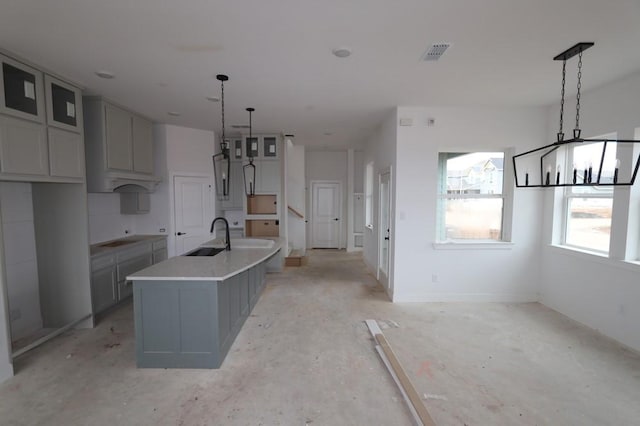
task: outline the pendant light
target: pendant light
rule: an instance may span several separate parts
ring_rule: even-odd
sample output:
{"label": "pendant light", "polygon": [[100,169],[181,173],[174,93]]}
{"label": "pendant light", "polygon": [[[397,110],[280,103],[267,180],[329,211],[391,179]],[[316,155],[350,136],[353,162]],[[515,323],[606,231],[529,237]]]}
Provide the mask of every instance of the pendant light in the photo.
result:
{"label": "pendant light", "polygon": [[[640,140],[617,139],[606,136],[597,138],[583,139],[581,135],[580,122],[580,112],[582,69],[582,57],[584,51],[595,44],[591,42],[580,42],[556,56],[554,60],[563,61],[559,129],[554,143],[513,156],[513,163],[516,187],[527,187],[532,188],[549,187],[596,186],[630,186],[634,184],[640,164],[640,151],[634,159],[634,148]],[[566,61],[578,54],[576,109],[576,120],[571,139],[564,140],[563,126],[566,74]]]}
{"label": "pendant light", "polygon": [[[254,197],[255,195],[256,171],[256,167],[253,163],[254,159],[252,155],[252,150],[248,150],[249,158],[249,162],[243,166],[244,183],[245,191],[246,196],[250,197]],[[249,113],[249,139],[250,143],[253,143],[252,130],[252,113],[256,110],[253,108],[245,108]]]}
{"label": "pendant light", "polygon": [[230,192],[230,165],[229,144],[226,139],[225,130],[225,116],[224,93],[224,82],[229,79],[227,75],[220,74],[215,77],[221,82],[221,109],[222,133],[220,143],[220,152],[214,155],[213,156],[213,162],[215,189],[217,198],[219,201],[228,200]]}

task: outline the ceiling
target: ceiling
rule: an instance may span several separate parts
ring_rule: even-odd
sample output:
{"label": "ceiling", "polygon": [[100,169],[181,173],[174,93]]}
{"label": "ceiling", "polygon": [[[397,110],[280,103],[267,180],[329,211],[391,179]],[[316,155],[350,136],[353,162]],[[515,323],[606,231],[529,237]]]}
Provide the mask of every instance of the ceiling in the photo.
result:
{"label": "ceiling", "polygon": [[[395,105],[539,106],[559,101],[561,65],[551,58],[580,40],[597,43],[584,54],[583,90],[592,88],[640,70],[640,2],[636,0],[395,0],[172,0],[3,0],[0,18],[0,47],[40,65],[159,122],[220,131],[220,104],[207,101],[206,96],[219,96],[218,72],[230,75],[225,87],[226,125],[248,123],[247,107],[255,107],[254,132],[295,133],[297,143],[321,147],[356,146],[361,144]],[[442,42],[453,44],[437,63],[419,60],[430,44]],[[568,62],[568,94],[575,93],[575,59]],[[351,56],[342,60],[332,55],[332,49],[345,46],[353,50]],[[117,76],[111,80],[99,79],[96,70],[110,70]],[[180,117],[168,116],[168,111],[180,111]]]}

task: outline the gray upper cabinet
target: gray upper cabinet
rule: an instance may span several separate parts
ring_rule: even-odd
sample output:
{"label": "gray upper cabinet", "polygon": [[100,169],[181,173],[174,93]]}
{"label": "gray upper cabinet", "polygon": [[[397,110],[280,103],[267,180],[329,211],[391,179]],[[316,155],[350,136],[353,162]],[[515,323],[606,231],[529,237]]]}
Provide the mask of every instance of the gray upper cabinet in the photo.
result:
{"label": "gray upper cabinet", "polygon": [[133,169],[135,172],[153,174],[153,150],[152,127],[151,122],[143,118],[134,115],[132,118],[133,152]]}
{"label": "gray upper cabinet", "polygon": [[48,130],[49,154],[49,168],[51,176],[57,177],[80,178],[84,178],[85,172],[84,140],[81,134],[51,127]]}
{"label": "gray upper cabinet", "polygon": [[106,103],[104,108],[105,126],[106,162],[107,169],[133,171],[132,128],[132,117],[130,113],[122,109]]}
{"label": "gray upper cabinet", "polygon": [[34,68],[28,66],[3,55],[0,55],[0,69],[2,84],[0,88],[0,112],[20,118],[43,123],[45,120],[45,116],[43,82],[43,73]]}

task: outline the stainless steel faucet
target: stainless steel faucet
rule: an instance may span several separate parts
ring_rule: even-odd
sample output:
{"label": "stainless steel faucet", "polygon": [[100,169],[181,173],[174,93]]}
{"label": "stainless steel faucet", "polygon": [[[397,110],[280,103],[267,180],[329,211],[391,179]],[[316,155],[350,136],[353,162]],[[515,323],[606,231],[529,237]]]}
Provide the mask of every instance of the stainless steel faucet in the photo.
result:
{"label": "stainless steel faucet", "polygon": [[222,217],[216,217],[213,221],[211,225],[210,233],[214,233],[215,224],[218,220],[222,220],[224,222],[225,226],[225,236],[226,240],[225,242],[227,251],[231,251],[230,236],[229,228],[229,224],[226,218]]}

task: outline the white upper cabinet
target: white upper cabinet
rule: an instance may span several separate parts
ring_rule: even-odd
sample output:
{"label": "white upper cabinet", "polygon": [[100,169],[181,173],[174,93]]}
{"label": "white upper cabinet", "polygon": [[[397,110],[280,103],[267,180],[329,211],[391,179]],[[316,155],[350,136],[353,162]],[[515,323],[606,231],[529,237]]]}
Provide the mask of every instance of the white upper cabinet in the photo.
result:
{"label": "white upper cabinet", "polygon": [[152,174],[154,170],[153,163],[153,149],[152,126],[151,122],[143,118],[134,115],[132,118],[133,168],[134,172]]}
{"label": "white upper cabinet", "polygon": [[34,68],[21,63],[5,56],[0,55],[0,69],[2,85],[0,87],[0,112],[20,118],[35,121],[42,123],[45,121],[45,115],[43,83],[43,73]]}
{"label": "white upper cabinet", "polygon": [[160,178],[153,175],[154,165],[152,122],[145,118],[124,108],[118,106],[100,97],[89,97],[83,98],[85,124],[84,131],[86,148],[87,184],[89,192],[111,192],[116,188],[123,185],[132,184],[144,187],[146,191],[153,191]]}
{"label": "white upper cabinet", "polygon": [[84,182],[85,172],[82,105],[81,93],[79,88],[6,56],[0,55],[0,179],[7,180],[55,182]]}
{"label": "white upper cabinet", "polygon": [[106,168],[114,170],[118,170],[133,171],[132,117],[130,113],[122,109],[106,103],[104,107],[105,125],[106,163]]}
{"label": "white upper cabinet", "polygon": [[81,133],[83,128],[83,119],[81,103],[81,93],[79,89],[69,84],[45,74],[45,87],[47,119],[47,124],[56,127],[69,131]]}

